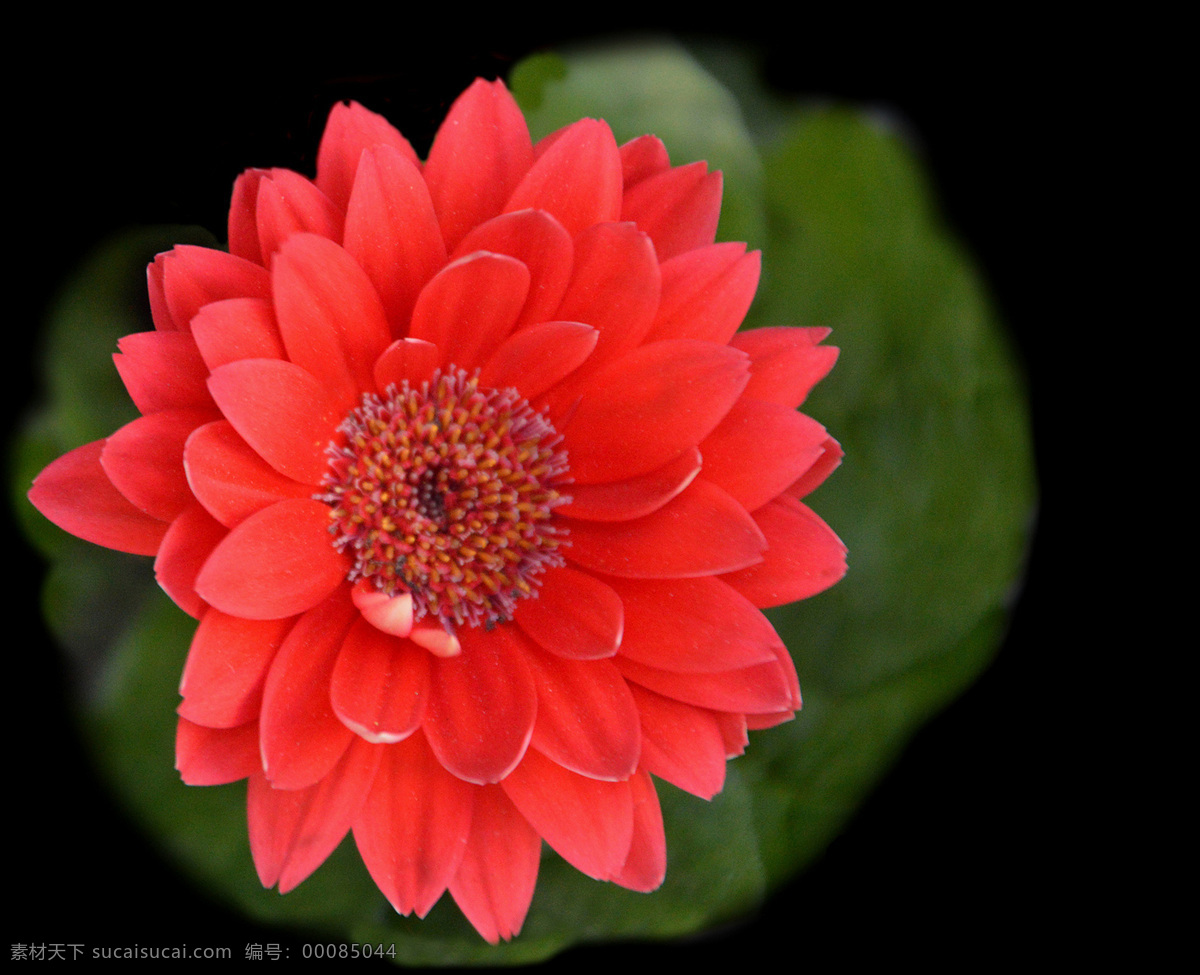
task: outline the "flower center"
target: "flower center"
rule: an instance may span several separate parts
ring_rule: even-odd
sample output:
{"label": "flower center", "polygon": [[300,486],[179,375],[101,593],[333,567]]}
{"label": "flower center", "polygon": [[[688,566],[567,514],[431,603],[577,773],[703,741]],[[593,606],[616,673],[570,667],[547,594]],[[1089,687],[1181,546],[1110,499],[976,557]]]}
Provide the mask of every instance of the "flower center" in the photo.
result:
{"label": "flower center", "polygon": [[355,558],[348,581],[364,580],[388,597],[411,593],[414,619],[432,616],[451,634],[458,625],[490,625],[510,618],[516,600],[533,594],[543,569],[564,562],[557,549],[566,544],[565,530],[551,521],[553,508],[570,500],[559,491],[567,481],[567,458],[554,427],[514,389],[480,389],[477,378],[452,368],[415,388],[391,386],[383,397],[367,393],[338,429],[343,436],[330,445],[330,465],[317,498],[329,505],[333,546]]}

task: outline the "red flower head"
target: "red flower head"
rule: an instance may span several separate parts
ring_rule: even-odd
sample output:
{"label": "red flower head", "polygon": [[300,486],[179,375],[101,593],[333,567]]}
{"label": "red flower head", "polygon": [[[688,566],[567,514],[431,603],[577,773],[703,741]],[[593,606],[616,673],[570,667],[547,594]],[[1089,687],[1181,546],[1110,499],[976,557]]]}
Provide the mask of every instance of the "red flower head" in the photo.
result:
{"label": "red flower head", "polygon": [[821,330],[776,327],[736,334],[758,285],[759,255],[741,244],[713,243],[723,184],[703,163],[673,167],[661,142],[649,135],[618,147],[607,124],[586,118],[533,145],[521,113],[502,83],[477,81],[454,104],[424,164],[396,128],[357,104],[335,106],[320,144],[315,182],[288,170],[249,170],[234,184],[227,252],[178,246],[148,268],[154,331],[122,339],[116,366],[142,417],[54,462],[35,480],[30,500],[64,530],[115,549],[154,556],[158,583],[199,622],[182,678],[176,765],[188,784],[247,781],[250,843],[261,882],[289,891],[316,869],[350,830],[375,882],[399,913],[424,915],[447,889],[485,939],[511,938],[521,927],[535,886],[542,839],[583,873],[641,891],[660,885],[666,868],[665,837],[652,774],[706,799],[721,790],[726,759],[743,751],[749,730],[788,720],[801,703],[792,659],[759,609],[810,596],[843,576],[845,547],[800,500],[839,462],[837,443],[796,408],[836,359]]}

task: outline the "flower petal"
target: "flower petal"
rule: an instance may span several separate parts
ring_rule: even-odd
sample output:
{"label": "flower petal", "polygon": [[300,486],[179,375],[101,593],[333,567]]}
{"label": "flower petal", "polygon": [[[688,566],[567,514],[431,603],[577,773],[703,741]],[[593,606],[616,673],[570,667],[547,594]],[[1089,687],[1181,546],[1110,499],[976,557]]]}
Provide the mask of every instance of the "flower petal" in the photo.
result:
{"label": "flower petal", "polygon": [[745,395],[795,408],[803,402],[814,385],[831,370],[838,356],[838,348],[817,345],[831,332],[826,328],[769,327],[740,332],[730,340],[730,345],[745,352],[750,358],[750,378]]}
{"label": "flower petal", "polygon": [[483,252],[476,252],[449,264],[434,277],[420,294],[413,311],[410,337],[427,341],[438,346],[446,362],[468,370],[483,364],[491,351],[512,331],[529,289],[529,272],[521,262],[508,256]]}
{"label": "flower petal", "polygon": [[357,614],[347,598],[342,593],[303,614],[288,633],[271,664],[264,687],[260,733],[264,772],[274,789],[287,790],[302,789],[313,785],[330,772],[356,736],[336,717],[329,700],[330,679],[341,644]]}
{"label": "flower petal", "polygon": [[192,334],[207,367],[211,370],[233,361],[258,358],[285,359],[286,354],[275,318],[272,304],[268,299],[254,298],[233,298],[207,304],[192,318]]}
{"label": "flower petal", "polygon": [[288,238],[298,233],[312,233],[335,242],[342,240],[343,214],[316,185],[304,177],[286,169],[272,169],[262,174],[257,187],[255,217],[259,243],[260,261],[270,268],[274,255]]}
{"label": "flower petal", "polygon": [[277,253],[271,269],[275,309],[281,335],[290,360],[316,377],[330,397],[348,408],[356,403],[360,394],[372,385],[374,361],[392,340],[385,312],[371,281],[350,255],[333,241],[311,234],[299,234],[288,239]]}
{"label": "flower petal", "polygon": [[586,777],[563,768],[540,752],[530,749],[517,767],[500,785],[522,815],[556,852],[582,872],[598,880],[607,880],[620,872],[628,856],[633,836],[633,799],[628,782],[606,782]]}
{"label": "flower petal", "polygon": [[226,535],[227,529],[209,515],[200,504],[193,502],[173,521],[164,538],[156,556],[154,567],[156,580],[167,595],[185,612],[198,620],[207,606],[195,590],[195,580],[200,570],[216,546]]}
{"label": "flower petal", "polygon": [[591,380],[571,418],[561,430],[571,462],[572,476],[581,484],[622,480],[653,471],[672,460],[707,436],[734,405],[748,378],[747,362],[741,353],[729,348],[697,341],[679,340],[646,345],[604,366]]}
{"label": "flower petal", "polygon": [[386,119],[355,102],[340,102],[332,107],[318,150],[316,184],[343,213],[347,209],[361,156],[364,150],[381,145],[387,145],[397,150],[415,164],[419,164],[419,159],[409,143]]}
{"label": "flower petal", "polygon": [[451,657],[435,657],[429,696],[423,726],[431,748],[446,769],[465,781],[480,784],[499,781],[522,759],[532,732],[537,703],[536,689],[520,646],[516,645],[508,627],[498,626],[491,634],[469,626],[458,633],[463,652]]}
{"label": "flower petal", "polygon": [[337,763],[318,783],[307,788],[290,790],[276,788],[261,774],[249,777],[247,804],[251,850],[260,879],[267,888],[277,883],[281,894],[294,889],[325,861],[349,831],[365,802],[383,757],[384,749],[356,739]]}
{"label": "flower petal", "polygon": [[562,320],[578,321],[591,325],[600,332],[596,351],[589,361],[588,371],[637,347],[646,335],[657,312],[661,287],[659,266],[651,239],[632,223],[607,223],[588,228],[576,235],[572,275],[555,317]]}
{"label": "flower petal", "polygon": [[341,648],[331,677],[330,698],[334,711],[346,726],[370,742],[394,743],[408,736],[419,727],[424,710],[430,676],[430,654],[408,641],[383,633],[361,618],[353,624]]}
{"label": "flower petal", "polygon": [[655,320],[646,337],[647,341],[681,338],[698,339],[726,344],[742,324],[756,293],[761,271],[761,254],[757,251],[745,253],[745,245],[740,243],[722,243],[692,250],[663,263],[661,268],[662,294]]}
{"label": "flower petal", "polygon": [[828,436],[824,428],[812,419],[786,406],[743,397],[699,447],[704,459],[704,477],[726,490],[749,511],[754,511],[796,482],[823,454]]}
{"label": "flower petal", "polygon": [[118,341],[119,353],[114,355],[114,362],[125,386],[138,409],[143,415],[166,410],[191,409],[214,410],[214,405],[205,383],[208,371],[194,338],[186,332],[160,332],[156,331],[127,335]]}
{"label": "flower petal", "polygon": [[136,506],[153,517],[163,521],[173,521],[193,500],[183,468],[183,446],[194,429],[215,418],[209,411],[187,410],[168,410],[137,418],[124,426],[106,440],[99,460],[112,485]]}
{"label": "flower petal", "polygon": [[303,613],[318,605],[343,582],[349,569],[347,558],[333,548],[328,531],[329,509],[317,500],[299,499],[282,501],[251,515],[231,530],[206,561],[196,581],[196,590],[205,601],[226,613],[248,619],[278,619]]}
{"label": "flower petal", "polygon": [[572,521],[570,529],[571,547],[565,552],[569,560],[585,568],[615,576],[641,579],[698,577],[754,565],[762,559],[766,543],[760,530],[744,509],[723,490],[698,478],[682,493],[652,514],[631,521],[615,522]]}
{"label": "flower petal", "polygon": [[210,728],[191,722],[181,717],[177,723],[175,767],[185,784],[193,786],[224,785],[253,775],[261,770],[257,723],[251,722],[229,728]]}
{"label": "flower petal", "polygon": [[197,428],[189,437],[184,448],[184,468],[190,488],[195,497],[215,519],[228,528],[232,528],[254,513],[279,501],[288,499],[311,498],[313,489],[279,473],[271,467],[245,442],[228,421],[219,420]]}
{"label": "flower petal", "polygon": [[536,598],[518,601],[514,613],[514,622],[543,648],[562,657],[583,660],[601,659],[615,654],[622,641],[623,625],[623,610],[620,598],[611,587],[589,574],[566,567],[557,567],[546,570]]}
{"label": "flower petal", "polygon": [[534,891],[540,862],[541,838],[514,806],[501,787],[490,785],[475,789],[470,831],[460,865],[449,886],[450,893],[466,917],[485,939],[494,944],[503,939],[510,939],[521,931]]}
{"label": "flower petal", "polygon": [[553,215],[572,236],[596,223],[619,221],[623,188],[620,155],[610,128],[604,121],[584,119],[555,134],[553,143],[541,154],[513,193],[504,209],[508,212],[526,209],[542,209]]}
{"label": "flower petal", "polygon": [[419,291],[446,261],[446,248],[426,183],[416,164],[392,147],[380,146],[363,153],[346,215],[344,247],[366,273],[382,302],[392,334],[403,334],[406,330]]}
{"label": "flower petal", "polygon": [[616,884],[641,892],[649,892],[657,889],[665,879],[667,860],[665,833],[661,809],[653,781],[645,770],[639,770],[629,781],[633,804],[633,833],[628,856],[622,868],[612,879]]}
{"label": "flower petal", "polygon": [[476,251],[487,251],[516,258],[524,264],[530,273],[529,292],[517,322],[518,328],[554,319],[572,271],[574,246],[570,235],[554,217],[541,210],[523,210],[501,215],[475,228],[463,238],[451,256],[456,260]]}
{"label": "flower petal", "polygon": [[531,402],[568,375],[586,360],[596,346],[598,334],[594,328],[577,322],[555,321],[534,325],[516,332],[503,341],[482,367],[480,377],[481,385],[497,389],[516,387],[525,399]]}
{"label": "flower petal", "polygon": [[821,519],[799,501],[785,494],[757,510],[753,516],[767,540],[769,546],[761,563],[729,574],[722,578],[758,606],[764,608],[807,598],[828,588],[842,578],[846,571],[846,547]]}
{"label": "flower petal", "polygon": [[434,139],[425,168],[425,175],[444,235],[447,249],[452,250],[468,231],[498,214],[532,164],[533,158],[532,145],[525,120],[518,106],[501,81],[488,82],[478,78],[454,103]]}
{"label": "flower petal", "polygon": [[625,191],[629,192],[631,188],[643,180],[668,168],[670,164],[668,151],[660,139],[652,135],[643,135],[629,141],[620,146]]}
{"label": "flower petal", "polygon": [[616,666],[630,682],[675,700],[705,708],[739,714],[774,713],[799,708],[799,701],[794,697],[786,669],[777,661],[729,671],[706,673],[690,673],[668,672],[644,665],[619,655],[615,660]]}
{"label": "flower petal", "polygon": [[120,551],[141,555],[155,555],[169,526],[167,521],[152,517],[136,507],[115,488],[101,466],[101,458],[106,441],[101,440],[78,447],[55,460],[36,477],[28,494],[30,502],[48,519],[62,529],[87,541]]}
{"label": "flower petal", "polygon": [[315,485],[320,483],[328,467],[327,449],[350,406],[332,396],[317,378],[301,367],[289,362],[272,359],[248,359],[227,364],[214,370],[209,380],[209,389],[222,412],[242,438],[278,472],[298,482]]}
{"label": "flower petal", "polygon": [[844,455],[841,445],[832,438],[827,438],[822,445],[822,454],[802,476],[787,489],[787,493],[794,497],[801,499],[814,490],[839,466]]}
{"label": "flower petal", "polygon": [[613,781],[626,780],[637,767],[641,746],[639,716],[632,696],[620,672],[609,660],[568,660],[529,646],[527,656],[537,690],[537,716],[530,745],[563,767],[591,778]]}
{"label": "flower petal", "polygon": [[642,748],[641,763],[647,771],[694,795],[709,800],[723,789],[726,767],[726,746],[718,720],[712,711],[681,702],[646,689],[635,683],[628,683],[642,719]]}
{"label": "flower petal", "polygon": [[162,301],[155,318],[156,328],[170,330],[187,330],[193,317],[205,305],[218,300],[243,297],[268,298],[270,293],[270,280],[267,271],[261,266],[225,252],[191,245],[180,245],[155,258],[155,265],[161,268]]}
{"label": "flower petal", "polygon": [[[180,685],[183,700],[178,709],[179,715],[196,724],[214,728],[233,728],[258,719],[263,687],[269,666],[292,624],[292,620],[253,621],[230,616],[210,607],[204,614],[192,640]],[[257,736],[254,755],[259,755]]]}
{"label": "flower petal", "polygon": [[401,387],[406,380],[411,388],[419,389],[422,383],[430,380],[436,369],[442,364],[440,351],[435,344],[419,339],[405,338],[393,342],[379,357],[374,370],[376,389],[383,394],[392,386]]}
{"label": "flower petal", "polygon": [[571,501],[558,509],[558,513],[571,517],[594,521],[625,521],[639,518],[658,510],[688,487],[702,469],[701,453],[694,447],[688,449],[662,467],[648,473],[624,480],[597,484],[576,484],[571,486]]}
{"label": "flower petal", "polygon": [[622,208],[622,219],[633,221],[652,238],[660,260],[665,261],[696,248],[713,244],[720,214],[723,180],[720,171],[709,172],[705,162],[697,162],[655,173],[625,190]]}
{"label": "flower petal", "polygon": [[708,672],[732,670],[775,660],[780,638],[761,612],[747,599],[729,585],[714,577],[660,581],[612,579],[611,583],[626,609],[626,627],[620,655],[659,669],[676,672]]}
{"label": "flower petal", "polygon": [[417,733],[397,744],[381,746],[385,754],[370,792],[353,827],[356,844],[372,878],[398,913],[425,916],[455,875],[463,857],[471,822],[473,788],[445,770],[431,751],[422,734]]}

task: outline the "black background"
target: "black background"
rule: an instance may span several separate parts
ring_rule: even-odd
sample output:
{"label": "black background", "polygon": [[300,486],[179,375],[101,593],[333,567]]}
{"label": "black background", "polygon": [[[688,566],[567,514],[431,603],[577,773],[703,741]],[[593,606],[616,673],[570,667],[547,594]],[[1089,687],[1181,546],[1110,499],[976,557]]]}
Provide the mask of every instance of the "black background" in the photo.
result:
{"label": "black background", "polygon": [[[1121,105],[1128,94],[1101,74],[1082,79],[1059,66],[1060,40],[1018,31],[954,31],[953,42],[917,31],[920,40],[902,40],[890,24],[874,23],[868,45],[796,27],[739,34],[762,53],[770,81],[785,90],[889,106],[912,123],[951,225],[973,251],[1018,347],[1031,389],[1042,500],[1027,580],[1005,646],[984,678],[915,738],[904,757],[823,858],[743,925],[685,945],[582,947],[550,963],[748,959],[790,966],[960,959],[967,968],[984,959],[1052,953],[1068,957],[1097,938],[1100,883],[1122,855],[1115,847],[1098,859],[1088,831],[1096,807],[1079,801],[1091,779],[1093,742],[1078,716],[1096,689],[1078,645],[1058,624],[1076,600],[1061,573],[1072,554],[1069,434],[1075,422],[1063,381],[1075,375],[1072,341],[1086,315],[1065,256],[1079,236],[1080,174],[1105,139],[1091,122],[1095,105]],[[359,23],[342,35],[315,24],[305,50],[280,44],[270,31],[243,37],[233,24],[212,45],[179,46],[188,29],[154,32],[157,43],[110,45],[70,55],[55,50],[10,79],[8,168],[17,272],[7,283],[16,305],[6,326],[18,404],[37,391],[24,387],[41,307],[56,282],[100,237],[124,225],[197,222],[222,235],[232,179],[249,165],[285,165],[311,174],[317,138],[332,102],[351,96],[388,115],[422,152],[451,100],[477,75],[495,77],[533,49],[579,38],[567,30],[454,41],[397,29],[367,54],[357,43],[385,27]],[[5,913],[10,943],[207,944],[283,943],[298,953],[299,938],[233,917],[180,880],[115,809],[88,767],[71,729],[59,660],[35,628],[12,642],[7,805],[19,826],[10,826],[9,886],[19,905]],[[9,622],[31,619],[42,567],[16,538]]]}

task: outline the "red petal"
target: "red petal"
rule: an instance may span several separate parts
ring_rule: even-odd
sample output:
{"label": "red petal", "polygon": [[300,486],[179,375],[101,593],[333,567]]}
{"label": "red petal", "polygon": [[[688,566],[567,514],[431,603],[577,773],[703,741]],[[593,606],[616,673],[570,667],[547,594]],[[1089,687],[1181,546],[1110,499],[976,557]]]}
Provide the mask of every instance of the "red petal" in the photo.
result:
{"label": "red petal", "polygon": [[788,488],[822,456],[828,436],[824,428],[813,420],[789,407],[743,397],[701,445],[704,477],[721,487],[752,512]]}
{"label": "red petal", "polygon": [[559,513],[570,517],[598,521],[625,521],[639,518],[658,510],[688,487],[702,468],[700,452],[695,448],[690,448],[662,467],[643,475],[625,480],[598,484],[575,484],[570,487],[571,501],[558,509]]}
{"label": "red petal", "polygon": [[433,373],[442,364],[440,351],[436,345],[420,339],[406,338],[392,343],[379,357],[374,370],[376,389],[383,394],[392,386],[401,387],[406,380],[411,388],[419,389],[422,383],[431,379]]}
{"label": "red petal", "polygon": [[652,238],[659,260],[665,261],[692,249],[713,243],[719,218],[722,193],[722,174],[718,171],[708,172],[706,162],[697,162],[667,170],[645,178],[625,191],[622,208],[622,219],[633,221]]}
{"label": "red petal", "polygon": [[533,162],[532,145],[523,115],[502,81],[488,82],[478,78],[453,104],[434,140],[424,169],[448,249],[453,249],[469,229],[497,215]]}
{"label": "red petal", "polygon": [[395,745],[381,746],[386,752],[369,795],[353,827],[356,843],[369,873],[397,912],[406,915],[413,913],[423,917],[436,902],[457,871],[464,854],[470,826],[474,788],[451,775],[438,763],[421,734],[416,734]]}
{"label": "red petal", "polygon": [[267,171],[262,169],[248,169],[235,179],[227,225],[228,250],[231,254],[258,264],[264,264],[263,257],[259,241],[256,213],[258,201],[258,188]]}
{"label": "red petal", "polygon": [[[218,300],[246,297],[267,298],[270,294],[270,278],[262,266],[224,252],[190,245],[180,245],[161,257],[163,299],[171,328],[186,331],[196,313],[205,305]],[[163,327],[156,315],[156,326]]]}
{"label": "red petal", "polygon": [[613,877],[613,882],[632,890],[650,892],[660,887],[665,878],[667,864],[666,841],[661,808],[653,782],[646,771],[640,771],[629,780],[633,803],[633,834],[627,859],[620,872]]}
{"label": "red petal", "polygon": [[647,666],[619,655],[614,661],[627,680],[675,700],[705,708],[742,714],[761,713],[774,713],[799,707],[799,701],[794,697],[788,675],[778,660],[736,670],[708,673],[690,673],[668,672]]}
{"label": "red petal", "polygon": [[827,589],[843,577],[846,571],[846,547],[821,519],[802,503],[785,494],[755,512],[754,516],[768,542],[768,548],[761,563],[727,575],[723,579],[760,607],[775,606],[806,598]]}
{"label": "red petal", "polygon": [[722,243],[693,250],[661,264],[662,295],[655,321],[647,336],[647,341],[681,338],[690,338],[726,344],[740,327],[755,295],[761,272],[761,254],[757,251],[746,254],[742,243]]}
{"label": "red petal", "polygon": [[488,633],[472,627],[459,632],[463,652],[455,656],[434,658],[431,687],[423,726],[430,745],[444,767],[462,780],[479,784],[500,781],[521,760],[530,739],[537,705],[537,694],[522,650],[504,625]]}
{"label": "red petal", "polygon": [[327,391],[327,395],[348,407],[355,405],[362,392],[372,387],[374,361],[392,340],[384,309],[369,278],[346,251],[327,239],[308,233],[291,237],[277,253],[272,268],[273,293],[280,332],[290,360],[316,377]]}
{"label": "red petal", "polygon": [[747,397],[775,402],[794,408],[802,403],[814,385],[831,370],[838,356],[838,349],[817,344],[829,334],[828,328],[771,327],[740,332],[730,340],[730,345],[747,353],[751,362],[751,376],[745,393]]}
{"label": "red petal", "polygon": [[307,788],[328,774],[356,736],[335,716],[330,703],[330,682],[338,651],[357,613],[348,599],[341,594],[302,615],[288,634],[271,664],[264,687],[260,732],[264,772],[274,788],[286,790]]}
{"label": "red petal", "polygon": [[313,609],[343,583],[349,568],[347,559],[333,548],[328,531],[329,509],[319,501],[302,499],[282,501],[262,510],[239,523],[216,548],[203,567],[195,584],[200,597],[224,612],[247,619],[280,619]]}
{"label": "red petal", "polygon": [[640,752],[640,727],[637,709],[625,681],[610,660],[579,661],[563,659],[530,646],[527,655],[538,694],[537,713],[531,745],[563,767],[591,778],[613,781],[626,780],[636,769]]}
{"label": "red petal", "polygon": [[[215,728],[231,728],[256,720],[259,716],[263,686],[269,666],[292,624],[292,620],[252,621],[229,616],[209,607],[204,614],[193,638],[181,680],[180,693],[184,699],[178,709],[180,716],[200,725]],[[254,753],[258,756],[258,740],[256,736]]]}
{"label": "red petal", "polygon": [[228,421],[221,420],[199,427],[189,436],[184,449],[184,466],[189,485],[196,498],[215,519],[228,528],[232,528],[252,514],[281,500],[312,497],[313,486],[299,483],[275,471],[240,437]]}
{"label": "red petal", "polygon": [[287,790],[274,788],[263,775],[254,775],[249,779],[247,801],[250,844],[259,878],[267,888],[277,883],[281,894],[294,889],[325,861],[349,831],[366,800],[383,756],[383,748],[355,740],[335,767],[318,783],[305,789]]}
{"label": "red petal", "polygon": [[708,577],[694,579],[650,580],[611,580],[626,609],[626,629],[620,652],[622,656],[659,669],[681,672],[708,672],[732,670],[775,660],[780,640],[771,624],[750,601],[719,579]]}
{"label": "red petal", "polygon": [[529,286],[529,272],[519,260],[503,255],[477,251],[448,265],[432,279],[419,296],[413,311],[410,337],[425,340],[438,346],[445,361],[468,370],[482,364],[496,347],[512,330],[525,301]]}
{"label": "red petal", "polygon": [[318,149],[316,184],[338,208],[346,211],[361,156],[365,149],[380,145],[387,145],[397,150],[412,162],[419,165],[418,157],[408,142],[386,119],[354,102],[335,104],[331,111]]}
{"label": "red petal", "polygon": [[164,538],[155,559],[155,577],[160,586],[182,610],[197,619],[203,614],[206,605],[195,590],[196,577],[215,547],[227,533],[226,528],[216,521],[197,503],[193,502],[173,521]]}
{"label": "red petal", "polygon": [[361,618],[350,629],[338,655],[331,679],[330,698],[334,710],[343,723],[370,742],[394,743],[408,736],[419,727],[424,710],[430,676],[430,654],[409,641],[395,638],[379,630]]}
{"label": "red petal", "polygon": [[589,483],[621,480],[654,471],[700,442],[716,426],[737,400],[747,380],[747,362],[742,354],[729,348],[699,341],[678,340],[644,346],[608,364],[593,377],[570,421],[561,429],[576,482]]}
{"label": "red petal", "polygon": [[425,181],[416,165],[393,148],[384,146],[364,152],[347,211],[344,247],[370,278],[382,302],[393,334],[406,333],[414,304],[421,289],[446,262],[446,249]]}
{"label": "red petal", "polygon": [[237,727],[217,729],[203,726],[181,718],[177,725],[175,766],[185,784],[195,786],[224,785],[253,775],[261,770],[257,723],[249,722]]}
{"label": "red petal", "polygon": [[263,263],[269,267],[274,255],[288,238],[299,233],[312,233],[333,241],[340,241],[342,237],[343,214],[317,186],[303,176],[285,169],[272,169],[262,175],[258,183],[256,198],[256,226],[260,244],[259,251]]}
{"label": "red petal", "polygon": [[570,282],[555,315],[557,319],[583,322],[599,330],[600,335],[596,351],[589,361],[588,370],[630,351],[641,343],[652,323],[658,308],[661,283],[658,262],[650,238],[631,223],[610,223],[590,227],[576,235],[574,263]]}
{"label": "red petal", "polygon": [[715,712],[714,716],[719,724],[724,741],[727,757],[732,758],[744,754],[748,743],[748,722],[746,716],[727,712]]}
{"label": "red petal", "polygon": [[762,534],[744,509],[721,489],[698,478],[683,492],[654,513],[628,522],[571,521],[571,546],[566,552],[567,558],[585,568],[616,576],[642,579],[699,577],[753,565],[762,559],[765,542]]}
{"label": "red petal", "polygon": [[605,782],[579,775],[563,768],[536,750],[529,750],[519,765],[501,784],[514,805],[540,835],[566,860],[582,872],[596,879],[607,880],[620,872],[628,856],[633,835],[633,800],[628,782]]}
{"label": "red petal", "polygon": [[183,468],[183,447],[192,431],[213,419],[212,412],[192,410],[169,410],[141,417],[124,426],[107,439],[101,454],[101,465],[113,485],[136,506],[153,517],[163,521],[173,521],[193,500]]}
{"label": "red petal", "polygon": [[643,135],[621,145],[620,153],[622,161],[624,184],[626,192],[646,178],[667,169],[670,165],[668,152],[660,139],[651,135]]}
{"label": "red petal", "polygon": [[479,250],[511,256],[522,262],[530,272],[529,293],[517,323],[517,328],[553,319],[560,303],[572,271],[574,245],[569,234],[550,214],[539,210],[524,210],[501,215],[477,227],[465,236],[452,254],[455,260]]}
{"label": "red petal", "polygon": [[327,449],[350,406],[332,397],[318,379],[301,367],[289,362],[271,359],[246,359],[216,368],[209,380],[209,387],[222,412],[245,441],[278,472],[298,482],[314,485],[320,484],[328,468]]}
{"label": "red petal", "polygon": [[726,746],[718,720],[712,711],[677,701],[631,683],[630,688],[642,719],[642,765],[648,771],[683,790],[707,800],[722,790],[725,778]]}
{"label": "red petal", "polygon": [[463,913],[484,938],[491,943],[513,938],[522,928],[534,891],[540,862],[541,838],[518,811],[499,786],[490,785],[475,789],[470,831],[460,866],[449,886],[450,892]]}
{"label": "red petal", "polygon": [[562,657],[584,660],[599,659],[612,656],[621,644],[623,629],[623,611],[620,599],[612,588],[589,574],[565,567],[547,569],[536,598],[519,601],[514,612],[514,622],[528,635],[544,648]]}
{"label": "red petal", "polygon": [[194,338],[186,332],[155,332],[134,333],[118,341],[120,352],[114,356],[114,362],[125,386],[138,409],[143,415],[166,410],[189,409],[213,410],[214,406],[205,383],[208,371]]}
{"label": "red petal", "polygon": [[90,542],[120,551],[141,555],[155,555],[168,528],[168,522],[153,518],[135,507],[114,487],[101,466],[100,459],[106,441],[97,441],[77,448],[56,459],[36,477],[28,494],[30,502],[49,520],[64,530]]}
{"label": "red petal", "polygon": [[234,298],[208,304],[192,319],[192,334],[206,365],[210,370],[233,361],[258,358],[285,359],[286,354],[270,300],[255,298]]}
{"label": "red petal", "polygon": [[843,451],[838,442],[832,438],[827,438],[822,445],[823,449],[822,454],[804,474],[793,484],[788,488],[787,493],[797,498],[803,498],[814,490],[839,466],[844,455]]}
{"label": "red petal", "polygon": [[482,367],[480,378],[481,384],[496,389],[516,387],[527,401],[532,401],[568,375],[586,360],[596,346],[598,334],[594,328],[577,322],[556,321],[537,324],[516,332],[505,339]]}
{"label": "red petal", "polygon": [[543,209],[555,217],[572,236],[595,223],[619,221],[623,188],[620,155],[610,129],[605,122],[584,118],[557,134],[554,142],[537,160],[518,186],[504,208],[506,212],[528,209]]}

